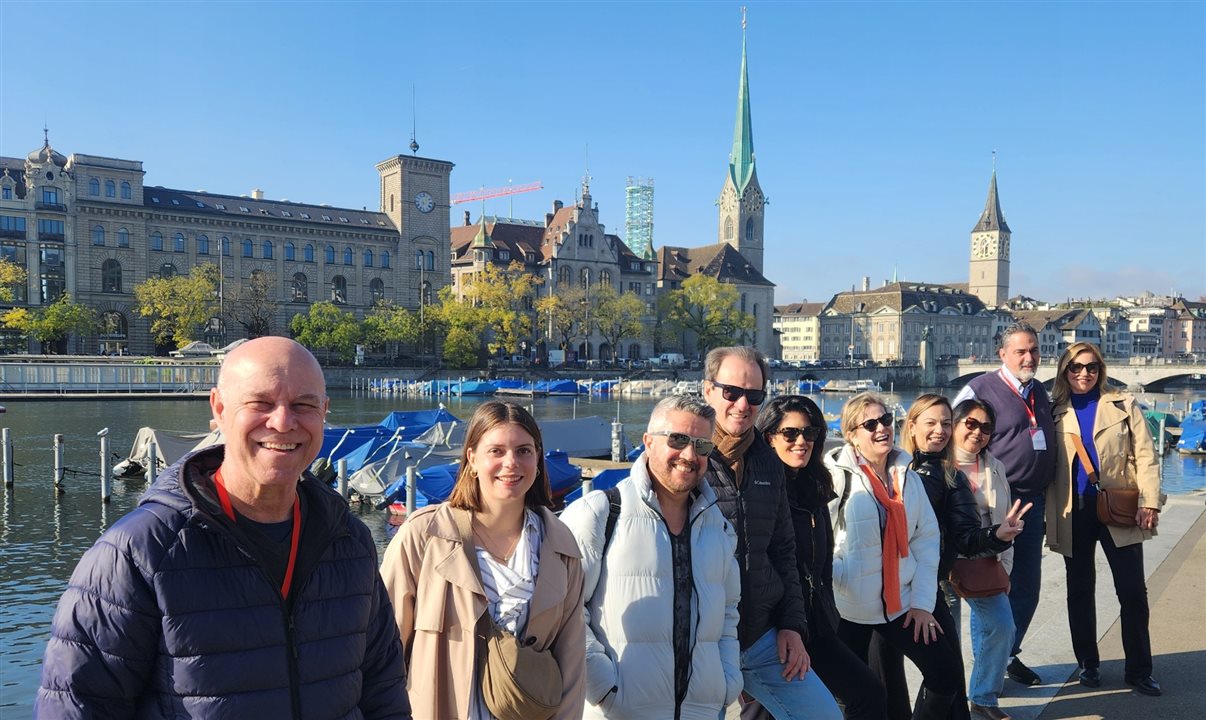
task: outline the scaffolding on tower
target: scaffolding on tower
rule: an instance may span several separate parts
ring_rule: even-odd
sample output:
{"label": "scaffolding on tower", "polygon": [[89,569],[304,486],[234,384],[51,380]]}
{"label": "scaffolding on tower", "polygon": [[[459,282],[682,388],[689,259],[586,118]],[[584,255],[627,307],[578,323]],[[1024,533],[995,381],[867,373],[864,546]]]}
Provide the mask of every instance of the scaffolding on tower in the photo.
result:
{"label": "scaffolding on tower", "polygon": [[630,175],[627,180],[626,193],[625,238],[629,247],[639,258],[650,260],[654,259],[653,244],[654,179],[633,179]]}

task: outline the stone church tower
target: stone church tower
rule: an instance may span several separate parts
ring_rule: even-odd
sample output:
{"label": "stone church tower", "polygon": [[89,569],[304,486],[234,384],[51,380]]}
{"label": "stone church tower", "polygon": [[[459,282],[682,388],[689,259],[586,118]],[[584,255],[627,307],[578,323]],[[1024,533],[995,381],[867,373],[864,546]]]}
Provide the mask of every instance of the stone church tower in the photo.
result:
{"label": "stone church tower", "polygon": [[1003,216],[998,197],[996,173],[994,169],[985,206],[979,220],[971,232],[970,261],[968,287],[969,293],[978,297],[989,307],[1003,306],[1009,295],[1009,261],[1011,232]]}
{"label": "stone church tower", "polygon": [[719,199],[719,241],[733,246],[759,273],[763,273],[763,253],[764,209],[766,201],[757,179],[753,143],[749,87],[747,69],[746,41],[743,33],[743,41],[737,112],[732,149],[729,160],[729,167]]}

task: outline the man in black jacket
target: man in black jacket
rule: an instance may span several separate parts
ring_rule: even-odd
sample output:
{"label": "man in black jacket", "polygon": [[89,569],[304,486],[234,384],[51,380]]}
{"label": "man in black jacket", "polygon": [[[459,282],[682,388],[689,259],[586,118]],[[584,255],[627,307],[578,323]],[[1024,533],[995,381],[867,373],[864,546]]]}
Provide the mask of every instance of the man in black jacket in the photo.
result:
{"label": "man in black jacket", "polygon": [[764,399],[768,365],[763,355],[751,347],[727,347],[711,350],[705,361],[704,398],[717,414],[713,439],[717,445],[710,458],[706,478],[717,494],[721,510],[734,527],[738,541],[736,553],[741,575],[741,598],[738,631],[745,691],[758,700],[777,720],[835,718],[843,717],[834,699],[815,673],[809,672],[809,659],[803,643],[807,633],[806,607],[796,564],[794,531],[786,496],[782,463],[753,427],[757,409]]}

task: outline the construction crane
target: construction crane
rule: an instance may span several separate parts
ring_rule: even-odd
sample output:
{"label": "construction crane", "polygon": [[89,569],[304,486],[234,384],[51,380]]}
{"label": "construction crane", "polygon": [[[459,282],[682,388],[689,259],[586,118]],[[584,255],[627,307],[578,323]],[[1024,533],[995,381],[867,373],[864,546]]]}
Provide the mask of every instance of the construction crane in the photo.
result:
{"label": "construction crane", "polygon": [[505,187],[487,189],[483,188],[479,190],[456,193],[451,196],[450,205],[455,205],[478,200],[483,200],[535,191],[543,189],[543,184],[539,181],[521,185],[509,185]]}

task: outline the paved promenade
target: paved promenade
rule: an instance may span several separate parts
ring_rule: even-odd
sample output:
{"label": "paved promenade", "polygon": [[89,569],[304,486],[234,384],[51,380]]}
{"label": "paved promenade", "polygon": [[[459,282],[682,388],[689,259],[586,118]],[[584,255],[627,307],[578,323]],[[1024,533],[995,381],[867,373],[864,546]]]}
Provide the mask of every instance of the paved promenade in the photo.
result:
{"label": "paved promenade", "polygon": [[[1100,549],[1097,556],[1097,609],[1102,665],[1103,686],[1094,690],[1081,687],[1076,680],[1076,663],[1071,650],[1066,608],[1065,575],[1062,556],[1045,550],[1041,600],[1023,648],[1022,659],[1046,681],[1042,686],[1026,687],[1006,680],[1001,706],[1017,720],[1101,719],[1106,720],[1206,720],[1206,501],[1206,493],[1171,497],[1161,516],[1160,534],[1144,546],[1150,606],[1155,678],[1162,684],[1164,695],[1155,699],[1134,693],[1123,681],[1123,665],[1117,602],[1108,566]],[[920,683],[920,674],[909,664],[909,684],[913,694]],[[970,646],[964,641],[965,669],[971,669]],[[969,636],[967,609],[963,614],[963,638]],[[738,718],[736,708],[730,708],[726,718]]]}

